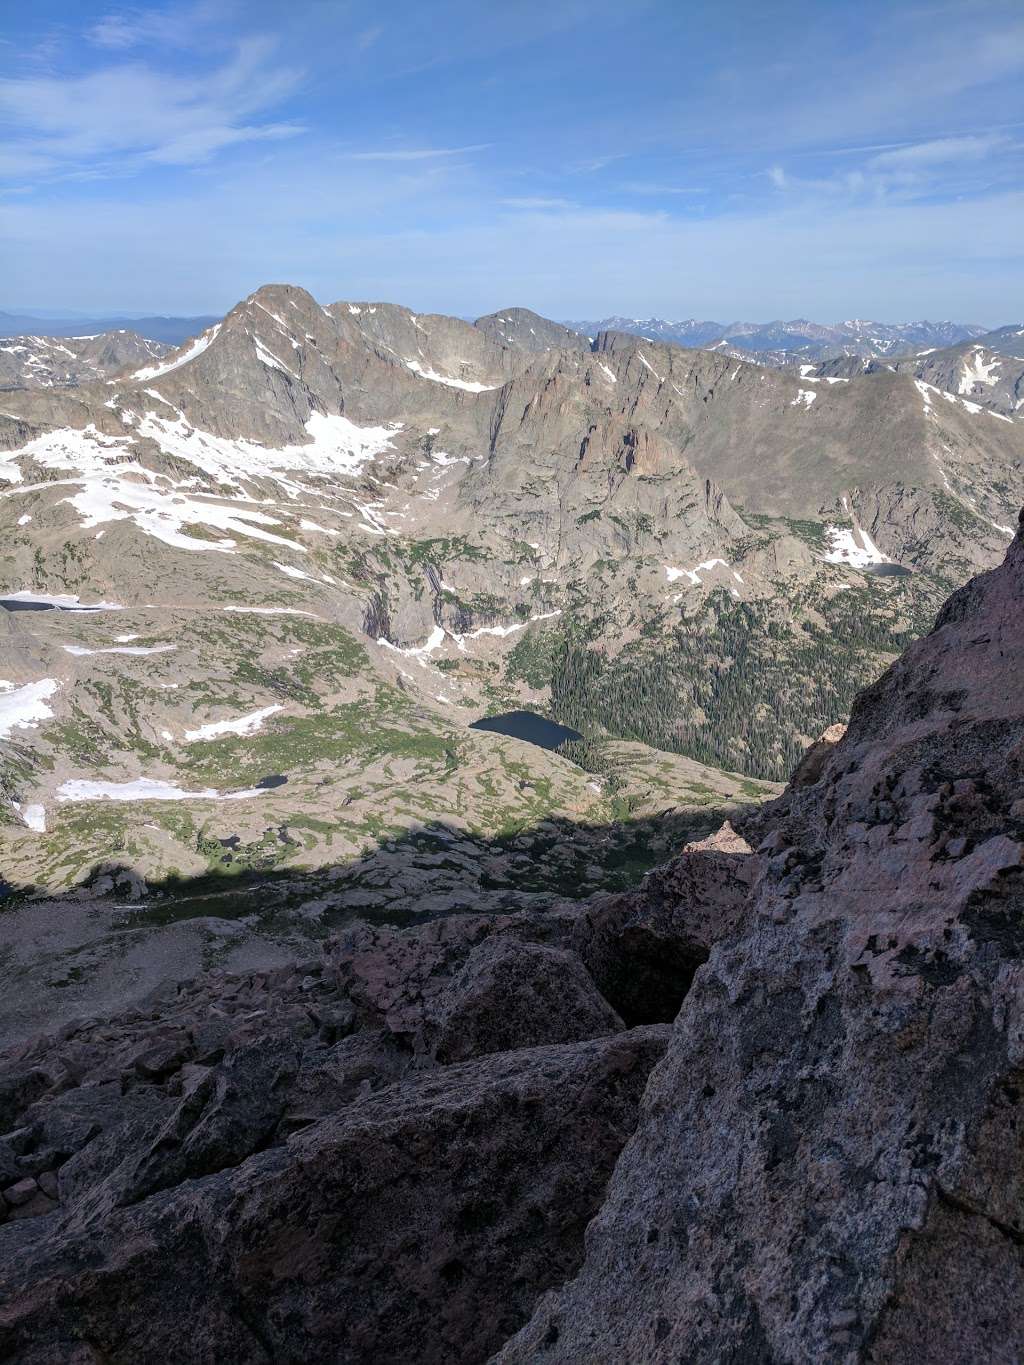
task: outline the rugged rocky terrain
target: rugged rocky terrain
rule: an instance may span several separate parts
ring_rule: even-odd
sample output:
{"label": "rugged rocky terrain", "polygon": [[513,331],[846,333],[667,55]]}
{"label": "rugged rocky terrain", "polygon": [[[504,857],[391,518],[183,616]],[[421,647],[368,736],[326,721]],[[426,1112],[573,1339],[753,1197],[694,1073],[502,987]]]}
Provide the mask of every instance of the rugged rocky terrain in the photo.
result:
{"label": "rugged rocky terrain", "polygon": [[947,402],[967,402],[1008,419],[1014,416],[1024,403],[1024,328],[1008,327],[950,347],[929,347],[903,359],[883,361],[857,356],[835,358],[815,365],[801,364],[800,374],[818,379],[850,378],[881,369],[915,376],[923,397],[941,396]]}
{"label": "rugged rocky terrain", "polygon": [[457,915],[406,928],[353,922],[306,959],[269,971],[215,972],[161,987],[136,1008],[78,1021],[7,1049],[0,1066],[4,1226],[0,1227],[0,1356],[17,1362],[300,1361],[824,1361],[1014,1360],[1024,1351],[1020,1139],[1024,878],[1024,529],[1000,566],[953,594],[931,631],[858,698],[849,722],[821,739],[777,801],[735,813],[738,826],[691,845],[632,892],[504,915]]}
{"label": "rugged rocky terrain", "polygon": [[215,316],[109,316],[81,316],[71,319],[38,316],[32,313],[0,311],[0,338],[15,338],[21,336],[74,338],[82,335],[130,331],[146,339],[168,346],[176,346],[218,321]]}
{"label": "rugged rocky terrain", "polygon": [[0,341],[0,391],[73,386],[97,380],[151,362],[166,353],[168,347],[128,330],[62,338],[38,335],[25,335],[10,337]]}
{"label": "rugged rocky terrain", "polygon": [[620,1159],[576,1281],[549,1298],[500,1360],[662,1360],[691,1359],[935,1361],[1013,1360],[1022,1353],[1020,1030],[1024,959],[1019,927],[1024,904],[1024,533],[1018,533],[1004,565],[953,595],[931,632],[857,701],[848,731],[827,756],[818,780],[794,788],[750,823],[761,861],[741,929],[718,944],[686,999],[665,1058],[648,1087],[636,1133]]}
{"label": "rugged rocky terrain", "polygon": [[992,412],[1010,417],[1024,407],[1024,329],[1008,329],[972,343],[920,355],[913,360],[896,363],[897,372],[912,370],[928,386],[969,399]]}
{"label": "rugged rocky terrain", "polygon": [[[422,914],[467,908],[524,911],[540,896],[577,898],[622,889],[737,803],[767,798],[817,733],[847,716],[853,695],[928,626],[947,592],[1002,557],[1024,489],[1024,423],[890,369],[850,377],[801,375],[608,332],[589,343],[523,309],[507,309],[475,324],[367,301],[322,306],[299,288],[267,286],[179,350],[102,380],[5,393],[0,409],[0,803],[4,905],[0,941],[11,960],[10,1022],[134,998],[166,964],[270,965],[364,908],[393,918],[413,893]],[[584,736],[559,752],[470,727],[482,715],[537,709]],[[241,910],[245,880],[274,874],[258,912]],[[113,889],[119,909],[69,914],[64,903],[109,905]]]}

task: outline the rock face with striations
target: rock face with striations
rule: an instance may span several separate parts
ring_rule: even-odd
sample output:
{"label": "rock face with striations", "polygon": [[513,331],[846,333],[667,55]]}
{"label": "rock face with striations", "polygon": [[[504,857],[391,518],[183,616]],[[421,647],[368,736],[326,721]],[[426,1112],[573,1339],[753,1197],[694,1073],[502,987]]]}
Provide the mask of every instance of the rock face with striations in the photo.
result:
{"label": "rock face with striations", "polygon": [[791,790],[777,803],[745,924],[713,949],[679,1015],[667,1054],[648,1087],[636,1133],[621,1156],[600,1214],[589,1230],[581,1275],[542,1303],[528,1328],[500,1354],[500,1361],[885,1361],[1019,1359],[1024,1349],[1024,1191],[1021,1181],[1024,1082],[1024,535],[1019,531],[1003,567],[974,580],[950,599],[932,631],[863,695],[816,783]]}
{"label": "rock face with striations", "polygon": [[1004,564],[952,596],[932,631],[859,698],[845,735],[831,735],[779,801],[685,851],[634,892],[539,914],[463,915],[404,930],[356,924],[304,964],[232,977],[218,972],[158,993],[142,1008],[30,1041],[0,1057],[0,1358],[32,1365],[165,1362],[431,1361],[578,1362],[1016,1360],[1024,1353],[1024,1191],[1021,1178],[1024,1078],[1024,532],[1018,532]]}

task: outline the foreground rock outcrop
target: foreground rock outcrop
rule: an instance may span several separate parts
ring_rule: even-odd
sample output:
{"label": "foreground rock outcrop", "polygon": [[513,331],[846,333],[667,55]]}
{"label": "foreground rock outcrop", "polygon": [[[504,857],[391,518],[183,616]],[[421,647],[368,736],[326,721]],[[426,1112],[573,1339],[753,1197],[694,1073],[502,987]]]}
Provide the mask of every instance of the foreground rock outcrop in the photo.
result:
{"label": "foreground rock outcrop", "polygon": [[[429,1073],[367,1095],[292,1138],[202,1179],[182,1178],[217,1161],[238,1161],[231,1139],[265,1125],[249,1126],[244,1091],[209,1121],[220,1087],[184,1096],[139,1154],[132,1154],[82,1200],[79,1214],[29,1248],[20,1238],[21,1270],[7,1256],[4,1291],[19,1296],[2,1335],[8,1358],[28,1360],[383,1361],[483,1359],[523,1321],[539,1289],[557,1283],[576,1268],[581,1235],[631,1125],[647,1072],[664,1044],[664,1028],[621,1033],[579,1045],[526,1049]],[[278,1077],[288,1077],[288,1056],[277,1059]],[[201,1127],[213,1129],[188,1153]],[[552,1159],[551,1147],[572,1155]]]}
{"label": "foreground rock outcrop", "polygon": [[652,873],[639,891],[534,913],[453,916],[407,930],[357,923],[303,963],[248,975],[211,974],[158,991],[138,1010],[69,1026],[0,1055],[0,1360],[95,1365],[180,1362],[613,1362],[1010,1361],[1024,1357],[1024,541],[1019,532],[1003,566],[953,595],[932,631],[858,700],[847,731],[816,746],[783,796]]}
{"label": "foreground rock outcrop", "polygon": [[540,1292],[563,1282],[579,1267],[585,1226],[596,1211],[615,1161],[634,1125],[645,1080],[668,1040],[666,1024],[628,1029],[572,949],[570,917],[459,916],[407,930],[356,925],[306,963],[237,977],[218,972],[156,992],[141,1008],[107,1019],[73,1024],[6,1054],[0,1072],[0,1359],[31,1361],[484,1360],[526,1321]]}
{"label": "foreground rock outcrop", "polygon": [[817,783],[791,789],[760,822],[775,821],[760,848],[763,862],[745,923],[711,951],[676,1022],[666,1057],[649,1084],[636,1133],[620,1158],[577,1279],[543,1301],[528,1328],[497,1357],[506,1365],[521,1361],[1011,1361],[1024,1355],[1024,1188],[1021,1181],[1024,1066],[1024,540],[1020,531],[1002,568],[978,578],[951,598],[934,628],[857,702],[848,731],[827,757]]}

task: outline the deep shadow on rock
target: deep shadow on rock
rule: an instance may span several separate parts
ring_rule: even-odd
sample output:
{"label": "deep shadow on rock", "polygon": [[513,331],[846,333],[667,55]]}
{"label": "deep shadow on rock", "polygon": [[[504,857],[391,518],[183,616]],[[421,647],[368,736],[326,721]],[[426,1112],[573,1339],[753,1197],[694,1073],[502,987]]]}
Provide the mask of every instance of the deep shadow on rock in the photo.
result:
{"label": "deep shadow on rock", "polygon": [[363,921],[382,926],[409,926],[450,917],[491,917],[529,912],[539,921],[562,905],[570,909],[604,890],[635,888],[647,871],[717,827],[734,808],[675,809],[610,825],[589,825],[558,817],[496,837],[474,836],[441,820],[414,827],[345,863],[313,869],[251,866],[239,861],[230,840],[216,851],[220,860],[204,875],[146,884],[135,868],[113,859],[96,867],[83,885],[55,895],[42,888],[10,887],[0,918],[0,957],[5,963],[5,989],[0,998],[0,1048],[32,1034],[140,1003],[158,984],[197,975],[215,965],[231,973],[266,971],[318,953],[326,936]]}
{"label": "deep shadow on rock", "polygon": [[145,1197],[140,1189],[123,1190],[101,1220],[73,1212],[62,1224],[52,1217],[1,1230],[0,1345],[6,1359],[148,1362],[187,1361],[482,1361],[525,1321],[538,1291],[560,1282],[578,1266],[584,1226],[595,1211],[615,1158],[631,1128],[648,1071],[664,1047],[667,1029],[653,1027],[580,1044],[533,1048],[431,1072],[367,1095],[335,1116],[218,1174]]}
{"label": "deep shadow on rock", "polygon": [[[634,953],[639,981],[650,947],[641,930],[648,912],[657,942],[668,943],[665,877],[685,880],[693,902],[672,921],[681,937],[706,946],[720,923],[702,912],[722,877],[721,852],[696,846],[676,860],[689,870],[663,873],[629,897],[603,897],[593,920],[570,901],[542,913],[446,916],[408,927],[354,921],[303,962],[249,974],[212,973],[160,988],[138,1006],[98,1020],[75,1022],[0,1054],[0,1304],[0,1359],[107,1362],[261,1360],[483,1361],[527,1320],[539,1293],[570,1278],[581,1262],[585,1226],[598,1208],[615,1159],[633,1128],[646,1077],[669,1037],[666,1023],[628,1029],[595,970],[614,953],[623,971]],[[637,1010],[659,1020],[667,1008],[661,999]],[[621,919],[635,936],[617,935]]]}
{"label": "deep shadow on rock", "polygon": [[674,1021],[699,966],[706,961],[712,946],[740,928],[759,860],[751,857],[750,846],[726,824],[716,834],[688,846],[687,855],[670,862],[647,876],[641,892],[593,899],[573,923],[573,944],[606,997],[630,1024]]}

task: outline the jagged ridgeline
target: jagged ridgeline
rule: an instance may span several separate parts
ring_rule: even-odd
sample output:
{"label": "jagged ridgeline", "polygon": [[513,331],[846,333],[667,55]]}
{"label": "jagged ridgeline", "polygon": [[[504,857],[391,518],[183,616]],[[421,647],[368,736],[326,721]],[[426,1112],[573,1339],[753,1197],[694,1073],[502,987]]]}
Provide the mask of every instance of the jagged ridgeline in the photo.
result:
{"label": "jagged ridgeline", "polygon": [[[174,350],[135,338],[71,338],[63,353],[41,338],[22,339],[0,410],[0,693],[5,873],[13,885],[66,886],[88,879],[113,852],[148,883],[263,867],[327,869],[439,819],[478,838],[509,837],[546,819],[598,824],[693,797],[783,778],[808,741],[848,712],[852,696],[929,624],[946,593],[1003,555],[1024,490],[1024,424],[1012,404],[1013,377],[998,338],[964,338],[915,364],[838,361],[777,368],[611,330],[590,338],[517,308],[471,322],[362,301],[322,306],[297,287],[263,287],[208,330]],[[526,707],[581,732],[577,747],[557,754],[468,728],[480,716]]]}

